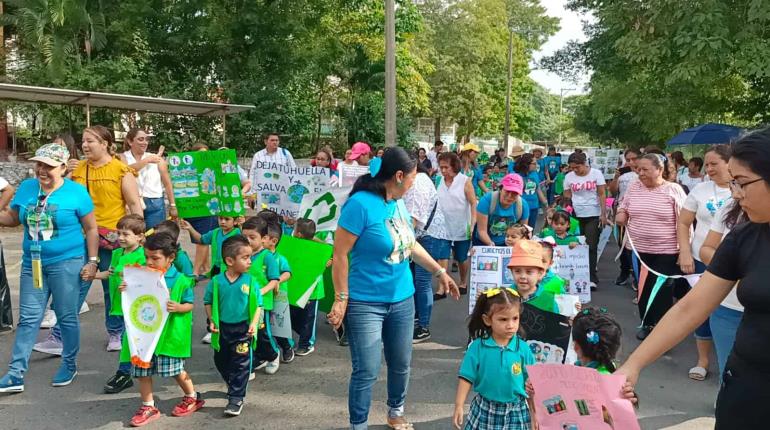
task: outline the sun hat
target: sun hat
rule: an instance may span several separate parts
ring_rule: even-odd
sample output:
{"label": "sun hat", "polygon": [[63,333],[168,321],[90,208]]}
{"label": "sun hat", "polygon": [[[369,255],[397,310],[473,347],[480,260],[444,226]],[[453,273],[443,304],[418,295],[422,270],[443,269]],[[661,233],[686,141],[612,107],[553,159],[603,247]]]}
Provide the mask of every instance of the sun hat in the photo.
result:
{"label": "sun hat", "polygon": [[461,152],[470,151],[474,151],[478,153],[482,152],[481,151],[479,146],[473,143],[468,143],[464,145],[463,145],[461,149]]}
{"label": "sun hat", "polygon": [[503,190],[516,193],[518,194],[522,194],[524,185],[522,177],[517,174],[512,173],[507,175],[501,180],[500,184]]}
{"label": "sun hat", "polygon": [[515,267],[535,267],[544,270],[546,269],[546,264],[543,259],[543,248],[538,242],[531,240],[519,240],[513,247],[510,260],[507,266],[508,268]]}
{"label": "sun hat", "polygon": [[63,164],[66,164],[69,159],[70,154],[66,147],[53,143],[49,143],[38,148],[35,152],[35,156],[29,159],[29,161],[33,161],[40,162],[53,167],[57,167]]}
{"label": "sun hat", "polygon": [[352,147],[352,151],[350,157],[351,160],[357,160],[360,156],[371,153],[371,147],[367,143],[363,142],[356,142]]}
{"label": "sun hat", "polygon": [[518,157],[526,153],[526,151],[520,146],[514,146],[511,150],[510,156],[516,158],[514,157]]}

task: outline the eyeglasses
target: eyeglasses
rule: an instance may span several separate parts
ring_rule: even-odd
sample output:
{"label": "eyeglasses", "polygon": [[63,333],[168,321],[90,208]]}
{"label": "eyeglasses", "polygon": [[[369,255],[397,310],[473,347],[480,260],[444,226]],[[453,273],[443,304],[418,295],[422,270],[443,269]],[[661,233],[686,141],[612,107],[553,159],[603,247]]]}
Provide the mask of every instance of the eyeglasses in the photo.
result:
{"label": "eyeglasses", "polygon": [[747,186],[752,184],[763,180],[763,178],[757,178],[755,179],[744,183],[740,183],[735,180],[734,179],[730,181],[730,186],[733,191],[744,191],[744,190]]}
{"label": "eyeglasses", "polygon": [[324,158],[322,158],[316,157],[316,161],[321,162],[325,162],[329,161],[328,159]]}

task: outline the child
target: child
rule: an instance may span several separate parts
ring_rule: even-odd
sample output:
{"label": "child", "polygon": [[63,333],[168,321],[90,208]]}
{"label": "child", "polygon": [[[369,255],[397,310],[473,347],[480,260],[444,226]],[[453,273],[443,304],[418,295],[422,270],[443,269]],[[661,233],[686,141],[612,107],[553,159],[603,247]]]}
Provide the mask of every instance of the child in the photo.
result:
{"label": "child", "polygon": [[622,332],[620,325],[602,308],[588,307],[580,312],[573,319],[572,335],[574,342],[574,347],[578,360],[574,365],[595,368],[601,374],[612,374],[616,369],[614,361],[620,347]]}
{"label": "child", "polygon": [[565,280],[552,271],[554,250],[554,245],[546,241],[541,241],[540,244],[542,248],[544,262],[546,265],[546,273],[540,283],[540,285],[545,291],[550,292],[556,295],[561,294],[567,294],[567,284]]}
{"label": "child", "polygon": [[568,245],[572,249],[578,245],[580,241],[576,235],[570,233],[571,218],[567,212],[559,210],[557,210],[551,215],[550,227],[543,230],[540,236],[544,239],[551,237],[556,245]]}
{"label": "child", "polygon": [[519,240],[527,240],[531,239],[530,235],[530,231],[529,227],[523,224],[517,223],[509,226],[506,231],[505,245],[509,247],[513,247]]}
{"label": "child", "polygon": [[248,273],[252,263],[251,258],[252,251],[248,240],[242,236],[233,236],[224,241],[222,247],[222,256],[227,269],[213,278],[206,288],[204,298],[206,313],[210,321],[210,329],[213,334],[211,346],[215,350],[214,357],[215,365],[227,385],[228,403],[224,410],[225,415],[238,416],[241,412],[251,371],[251,356],[260,317],[261,296],[260,285],[255,278]]}
{"label": "child", "polygon": [[554,192],[556,196],[562,196],[564,189],[564,181],[566,176],[569,171],[569,165],[563,163],[560,167],[560,172],[556,176],[554,180]]}
{"label": "child", "polygon": [[[242,228],[244,237],[248,240],[251,248],[251,266],[249,273],[260,285],[264,285],[261,289],[262,300],[264,313],[264,324],[258,328],[256,348],[252,352],[253,362],[252,371],[264,369],[266,374],[275,374],[279,368],[279,351],[272,339],[270,323],[270,312],[273,308],[273,292],[279,288],[280,271],[273,254],[263,247],[268,235],[268,224],[263,218],[254,216],[245,221]],[[281,230],[273,224],[273,229]],[[250,380],[256,376],[252,373]]]}
{"label": "child", "polygon": [[510,430],[530,429],[532,420],[530,412],[535,407],[524,389],[527,378],[527,371],[526,367],[535,363],[535,359],[527,343],[517,335],[522,304],[519,295],[511,288],[494,288],[481,294],[477,300],[468,326],[470,336],[474,339],[468,348],[460,367],[453,422],[457,429],[462,428],[464,403],[472,387],[477,394],[471,404],[465,428],[477,430],[505,428]]}
{"label": "child", "polygon": [[[177,270],[178,271],[186,276],[194,278],[194,272],[193,265],[188,255],[181,245],[178,245],[177,254],[173,263]],[[156,233],[167,233],[171,235],[178,244],[180,230],[179,224],[171,220],[165,220],[155,226],[154,231]]]}
{"label": "child", "polygon": [[544,261],[542,246],[537,242],[530,240],[520,240],[514,246],[508,266],[512,273],[516,290],[520,296],[522,301],[544,311],[559,313],[558,305],[555,299],[555,294],[539,286],[545,276],[545,272],[547,267]]}
{"label": "child", "polygon": [[[300,308],[296,306],[290,306],[292,329],[298,333],[299,337],[298,347],[295,352],[297,356],[306,356],[314,352],[315,335],[317,310],[319,301],[325,297],[324,290],[323,275],[321,275],[318,280],[315,288],[304,308]],[[301,218],[296,221],[294,233],[294,237],[315,241],[316,225],[314,221],[307,219]],[[331,266],[331,260],[328,261],[327,267]]]}
{"label": "child", "polygon": [[[111,306],[109,310],[110,315],[123,316],[121,296],[118,288],[122,282],[122,273],[125,265],[135,264],[144,265],[145,261],[144,250],[141,246],[145,238],[145,223],[143,218],[136,214],[129,214],[120,219],[117,224],[118,238],[119,247],[112,252],[109,270],[99,272],[95,275],[95,279],[108,280]],[[121,348],[117,348],[121,351],[117,372],[105,383],[104,392],[110,394],[118,393],[132,386],[130,356],[124,331],[122,337]]]}
{"label": "child", "polygon": [[485,165],[482,169],[482,178],[478,181],[477,198],[481,198],[486,194],[494,191],[494,182],[491,177],[492,173],[492,165]]}
{"label": "child", "polygon": [[[205,402],[195,390],[192,380],[184,369],[185,359],[191,357],[192,315],[194,299],[193,292],[194,280],[179,273],[172,263],[176,256],[177,244],[169,234],[159,233],[147,237],[144,248],[146,267],[164,272],[165,281],[170,293],[170,298],[166,305],[169,315],[153,355],[150,368],[133,367],[133,376],[138,380],[142,404],[130,421],[131,426],[137,427],[145,425],[160,418],[160,412],[155,406],[152,388],[152,376],[174,377],[185,396],[174,408],[171,415],[179,417],[186,416],[202,408]],[[120,291],[125,291],[126,283],[120,285]]]}

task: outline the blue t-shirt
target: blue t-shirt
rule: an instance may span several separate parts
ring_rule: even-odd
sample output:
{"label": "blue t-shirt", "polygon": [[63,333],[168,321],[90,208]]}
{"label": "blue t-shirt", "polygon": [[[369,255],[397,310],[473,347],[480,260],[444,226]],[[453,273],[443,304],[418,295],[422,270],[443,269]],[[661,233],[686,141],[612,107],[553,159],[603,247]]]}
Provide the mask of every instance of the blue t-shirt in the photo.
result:
{"label": "blue t-shirt", "polygon": [[[179,273],[173,264],[169,268],[164,275],[165,280],[167,288],[168,288],[170,292],[173,288],[178,278],[183,275]],[[182,294],[180,303],[184,304],[189,303],[194,303],[194,297],[193,288],[187,288]]]}
{"label": "blue t-shirt", "polygon": [[536,172],[530,172],[527,176],[522,176],[524,180],[524,187],[523,191],[522,196],[529,206],[530,210],[539,208],[540,204],[537,192],[540,181],[540,175]]}
{"label": "blue t-shirt", "polygon": [[498,246],[505,246],[505,233],[508,227],[528,217],[530,208],[526,200],[522,198],[522,210],[521,217],[517,218],[516,204],[515,202],[507,208],[503,208],[499,201],[496,206],[493,214],[489,214],[492,197],[495,193],[489,193],[481,198],[477,206],[477,213],[488,216],[488,225],[487,230],[491,240]]}
{"label": "blue t-shirt", "polygon": [[[221,254],[223,242],[228,238],[234,236],[242,234],[238,226],[226,234],[218,227],[202,235],[200,242],[204,245],[210,245],[212,248],[211,255],[212,253],[212,259],[211,263],[212,267],[220,267],[224,266],[223,259]],[[216,244],[212,243],[216,233]]]}
{"label": "blue t-shirt", "polygon": [[546,165],[545,158],[541,158],[536,160],[537,168],[536,172],[541,181],[545,181],[545,173]]}
{"label": "blue t-shirt", "polygon": [[561,160],[561,156],[555,155],[553,156],[546,156],[544,159],[545,168],[549,173],[551,180],[555,180],[556,176],[560,173]]}
{"label": "blue t-shirt", "polygon": [[471,343],[466,352],[459,370],[459,377],[471,383],[475,391],[486,399],[501,403],[518,402],[528,397],[525,390],[525,383],[528,377],[526,366],[535,364],[535,359],[528,344],[516,334],[506,347],[498,346],[492,337],[478,338]]}
{"label": "blue t-shirt", "polygon": [[41,258],[44,265],[84,256],[86,252],[86,243],[80,220],[83,216],[93,212],[94,205],[85,187],[68,179],[64,179],[63,185],[43,200],[38,180],[31,177],[20,184],[9,206],[18,212],[20,222],[24,226],[23,253],[22,261],[25,266],[31,265],[30,247],[36,233],[41,247]]}
{"label": "blue t-shirt", "polygon": [[190,259],[188,254],[179,245],[176,257],[173,263],[177,270],[186,276],[190,277],[194,277],[194,270],[193,265]]}
{"label": "blue t-shirt", "polygon": [[406,299],[414,294],[413,280],[409,266],[409,258],[415,241],[411,218],[402,200],[392,200],[387,202],[380,196],[364,190],[356,193],[347,200],[342,209],[338,225],[358,237],[350,253],[349,284],[349,293],[352,300],[377,303],[395,303]]}

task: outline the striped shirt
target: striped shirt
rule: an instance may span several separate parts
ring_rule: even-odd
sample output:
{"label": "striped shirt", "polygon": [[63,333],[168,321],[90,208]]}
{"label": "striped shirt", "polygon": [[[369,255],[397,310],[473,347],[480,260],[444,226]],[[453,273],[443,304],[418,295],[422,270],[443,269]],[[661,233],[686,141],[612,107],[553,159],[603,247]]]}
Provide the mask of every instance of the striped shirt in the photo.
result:
{"label": "striped shirt", "polygon": [[671,255],[679,252],[677,237],[677,224],[679,213],[686,198],[685,194],[680,185],[670,182],[654,188],[648,188],[638,180],[631,183],[621,204],[621,208],[625,209],[628,214],[627,230],[637,251],[643,253]]}

